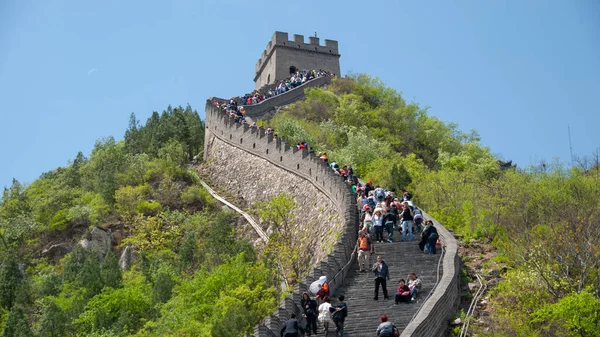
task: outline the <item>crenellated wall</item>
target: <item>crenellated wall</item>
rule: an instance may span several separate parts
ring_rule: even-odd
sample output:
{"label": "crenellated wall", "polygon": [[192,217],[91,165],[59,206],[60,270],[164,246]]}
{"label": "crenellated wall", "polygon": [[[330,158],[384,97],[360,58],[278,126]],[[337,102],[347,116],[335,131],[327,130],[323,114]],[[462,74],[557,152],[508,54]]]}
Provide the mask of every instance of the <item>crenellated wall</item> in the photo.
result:
{"label": "crenellated wall", "polygon": [[[297,150],[295,146],[291,147],[280,140],[273,140],[272,136],[266,136],[263,129],[235,123],[208,100],[206,106],[205,161],[215,167],[216,172],[222,172],[221,183],[238,189],[236,193],[246,193],[250,190],[249,198],[261,198],[256,196],[264,188],[256,181],[265,180],[275,186],[278,178],[284,188],[301,200],[306,200],[306,186],[311,185],[309,194],[328,200],[322,204],[328,206],[338,219],[327,224],[327,230],[319,232],[317,240],[311,243],[316,249],[306,253],[313,254],[313,264],[308,276],[300,283],[296,285],[294,293],[281,301],[280,308],[261,322],[255,329],[255,337],[277,337],[283,323],[294,313],[301,318],[300,300],[301,295],[313,281],[325,274],[330,281],[332,294],[342,284],[348,269],[338,273],[350,260],[355,246],[358,217],[355,199],[340,177],[334,174],[328,166],[305,149]],[[408,326],[402,331],[402,336],[442,336],[446,334],[449,321],[456,311],[460,297],[460,261],[457,251],[458,246],[454,236],[433,218],[446,251],[442,261],[442,276],[434,291]],[[318,251],[329,244],[333,249],[320,255]],[[309,222],[303,222],[309,231],[314,231]],[[306,213],[316,206],[309,204]],[[255,111],[266,111],[265,106]],[[280,97],[291,102],[290,97]],[[294,94],[290,91],[282,96]],[[303,92],[303,88],[296,88]],[[238,169],[245,166],[245,170]]]}
{"label": "crenellated wall", "polygon": [[[294,312],[300,317],[300,301],[302,292],[307,291],[309,285],[321,276],[326,275],[329,280],[333,280],[330,284],[331,293],[340,286],[347,273],[347,268],[335,277],[342,268],[349,261],[356,242],[356,230],[358,226],[358,216],[355,199],[342,178],[338,176],[323,162],[305,149],[299,151],[295,146],[291,147],[280,140],[273,140],[272,136],[266,136],[263,129],[235,123],[208,100],[206,104],[205,165],[213,167],[215,173],[210,178],[238,189],[236,193],[246,193],[249,199],[259,200],[268,196],[263,187],[265,182],[271,184],[271,188],[277,190],[279,186],[278,181],[297,199],[308,201],[302,204],[305,213],[316,210],[320,213],[317,203],[321,198],[324,206],[330,205],[329,210],[335,212],[330,221],[318,221],[320,228],[315,228],[312,221],[302,221],[301,225],[316,238],[311,243],[313,250],[305,250],[306,254],[310,254],[313,262],[307,277],[301,283],[296,284],[294,293],[280,302],[280,308],[256,327],[255,337],[278,336],[281,326]],[[308,186],[315,192],[310,192],[314,199],[307,199],[304,193]],[[294,179],[301,179],[301,184]]]}

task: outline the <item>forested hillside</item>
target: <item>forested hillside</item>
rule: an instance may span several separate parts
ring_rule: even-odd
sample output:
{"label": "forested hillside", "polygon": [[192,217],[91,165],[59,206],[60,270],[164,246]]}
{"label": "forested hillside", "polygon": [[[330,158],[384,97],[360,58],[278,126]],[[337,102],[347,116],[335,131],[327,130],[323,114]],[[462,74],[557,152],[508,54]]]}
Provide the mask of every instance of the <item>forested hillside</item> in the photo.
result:
{"label": "forested hillside", "polygon": [[[235,215],[223,209],[198,183],[198,176],[187,167],[191,157],[202,151],[204,127],[196,111],[188,107],[169,108],[161,114],[154,112],[144,125],[140,125],[132,113],[123,142],[110,137],[98,141],[88,158],[81,153],[67,166],[45,173],[27,187],[15,180],[10,188],[4,190],[0,212],[0,330],[4,336],[160,336],[177,334],[183,336],[233,336],[251,330],[258,321],[276,307],[278,295],[273,270],[259,259],[250,243],[236,239]],[[79,243],[80,239],[94,241],[93,233],[110,233],[108,247],[83,248]],[[123,271],[120,266],[118,254],[127,246],[134,248],[134,262]]]}
{"label": "forested hillside", "polygon": [[[239,236],[234,225],[237,217],[222,208],[198,183],[197,175],[188,165],[192,157],[202,152],[204,127],[197,113],[188,106],[156,112],[141,126],[133,113],[123,141],[110,137],[98,141],[88,157],[80,152],[69,164],[46,173],[27,186],[16,181],[4,191],[0,207],[0,331],[7,336],[241,336],[279,305],[281,279],[268,257]],[[500,251],[499,260],[509,265],[501,283],[493,290],[495,336],[600,336],[600,223],[600,167],[589,170],[552,165],[529,169],[503,168],[487,147],[481,146],[477,132],[461,132],[457,126],[428,115],[427,109],[404,100],[401,94],[365,74],[336,80],[327,88],[307,89],[306,100],[287,107],[271,120],[258,122],[272,127],[292,145],[306,140],[317,152],[327,152],[330,161],[351,165],[361,178],[397,191],[405,188],[413,192],[417,204],[467,241],[475,239],[490,242]],[[105,250],[83,248],[79,240],[93,241],[99,230],[110,235],[112,241]],[[125,247],[134,247],[134,260],[122,270],[118,257]]]}

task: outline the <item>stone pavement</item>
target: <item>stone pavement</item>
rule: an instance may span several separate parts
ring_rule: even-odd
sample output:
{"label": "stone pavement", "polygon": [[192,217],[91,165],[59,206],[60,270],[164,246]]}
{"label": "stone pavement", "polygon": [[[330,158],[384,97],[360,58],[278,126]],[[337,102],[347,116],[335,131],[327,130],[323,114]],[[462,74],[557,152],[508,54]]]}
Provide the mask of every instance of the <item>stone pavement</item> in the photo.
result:
{"label": "stone pavement", "polygon": [[[383,314],[387,315],[390,321],[394,323],[400,332],[406,327],[433,287],[436,281],[437,266],[441,251],[439,249],[436,255],[431,255],[421,252],[417,246],[421,235],[416,235],[411,242],[397,242],[400,238],[399,231],[394,231],[395,243],[375,243],[375,254],[371,255],[371,265],[375,263],[377,255],[381,255],[383,259],[388,265],[391,279],[387,285],[390,300],[384,300],[381,288],[378,301],[373,300],[374,294],[374,276],[372,272],[360,273],[356,261],[352,267],[344,284],[332,297],[333,305],[337,300],[337,296],[343,294],[348,307],[348,315],[345,322],[345,337],[370,337],[375,336],[376,329],[380,323],[379,319]],[[409,272],[414,272],[423,280],[422,288],[415,303],[402,303],[394,306],[394,298],[398,283],[401,278],[406,280]],[[327,336],[335,336],[335,327],[330,330]],[[325,336],[325,333],[321,330],[317,336]],[[387,238],[387,232],[383,236]]]}

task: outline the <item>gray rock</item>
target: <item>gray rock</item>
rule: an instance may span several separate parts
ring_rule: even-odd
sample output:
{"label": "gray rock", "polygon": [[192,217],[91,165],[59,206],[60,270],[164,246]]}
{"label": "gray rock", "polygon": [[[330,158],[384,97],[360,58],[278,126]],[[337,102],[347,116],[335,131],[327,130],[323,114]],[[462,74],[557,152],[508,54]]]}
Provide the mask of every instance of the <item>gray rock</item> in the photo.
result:
{"label": "gray rock", "polygon": [[116,231],[112,233],[112,244],[116,246],[120,245],[121,242],[123,238],[123,232],[120,230],[116,230]]}
{"label": "gray rock", "polygon": [[122,270],[127,270],[131,267],[134,257],[134,251],[133,247],[129,246],[127,246],[123,251],[120,257],[119,261],[119,265]]}
{"label": "gray rock", "polygon": [[479,288],[479,284],[477,283],[468,283],[468,287],[470,292],[477,292],[475,291]]}
{"label": "gray rock", "polygon": [[83,247],[83,248],[87,250],[91,250],[92,248],[91,242],[88,239],[84,238],[79,241],[79,245]]}
{"label": "gray rock", "polygon": [[455,320],[451,322],[451,325],[455,326],[460,325],[462,325],[463,322],[461,318],[459,318],[455,319]]}
{"label": "gray rock", "polygon": [[110,250],[112,246],[112,239],[110,233],[107,232],[97,227],[94,227],[91,232],[91,249],[97,250],[100,257],[104,257]]}
{"label": "gray rock", "polygon": [[58,255],[63,255],[67,253],[70,249],[69,245],[66,243],[61,243],[57,244],[54,244],[42,250],[42,256],[47,257],[54,257]]}

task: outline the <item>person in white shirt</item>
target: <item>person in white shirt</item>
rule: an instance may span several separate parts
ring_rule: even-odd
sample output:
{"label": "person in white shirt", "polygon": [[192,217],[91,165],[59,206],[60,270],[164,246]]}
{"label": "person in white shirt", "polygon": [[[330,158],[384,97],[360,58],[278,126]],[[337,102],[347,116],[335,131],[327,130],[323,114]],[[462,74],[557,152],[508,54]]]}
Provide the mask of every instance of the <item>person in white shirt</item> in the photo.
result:
{"label": "person in white shirt", "polygon": [[331,322],[331,313],[330,311],[331,305],[329,297],[326,297],[323,303],[319,306],[318,311],[319,311],[318,320],[322,325],[326,332],[327,330],[328,332],[329,324],[330,320]]}

